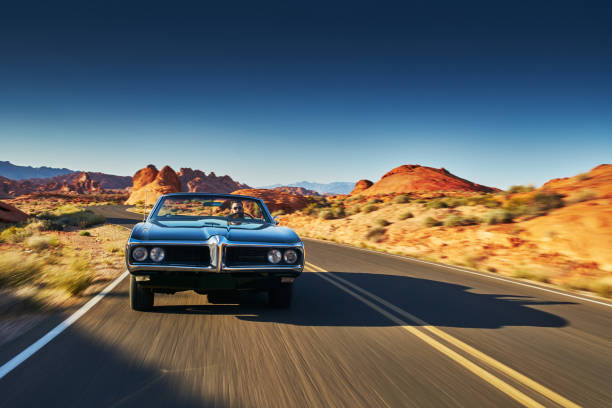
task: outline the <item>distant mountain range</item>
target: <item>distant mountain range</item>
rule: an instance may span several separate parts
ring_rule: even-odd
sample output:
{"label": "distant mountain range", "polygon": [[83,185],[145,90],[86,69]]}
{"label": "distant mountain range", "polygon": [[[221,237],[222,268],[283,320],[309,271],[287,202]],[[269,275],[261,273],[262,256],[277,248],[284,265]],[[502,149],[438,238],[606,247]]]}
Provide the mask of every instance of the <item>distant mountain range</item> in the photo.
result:
{"label": "distant mountain range", "polygon": [[260,188],[266,188],[266,189],[286,186],[289,187],[301,187],[309,190],[313,190],[321,194],[331,193],[332,194],[349,194],[355,185],[355,182],[342,182],[320,183],[310,182],[306,181],[303,181],[290,184],[276,184],[267,186],[259,187]]}
{"label": "distant mountain range", "polygon": [[66,168],[39,167],[23,166],[15,165],[7,161],[0,161],[0,176],[15,180],[20,180],[32,178],[48,178],[68,174],[76,172]]}

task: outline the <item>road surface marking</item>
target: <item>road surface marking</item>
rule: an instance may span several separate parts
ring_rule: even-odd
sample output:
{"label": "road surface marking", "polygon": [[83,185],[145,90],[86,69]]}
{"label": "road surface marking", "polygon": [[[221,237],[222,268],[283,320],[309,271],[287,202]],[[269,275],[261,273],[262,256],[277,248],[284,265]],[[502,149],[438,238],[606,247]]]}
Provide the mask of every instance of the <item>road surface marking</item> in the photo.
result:
{"label": "road surface marking", "polygon": [[70,316],[38,340],[25,349],[6,363],[0,367],[0,379],[1,379],[47,344],[75,322],[101,300],[105,296],[111,291],[128,275],[128,271],[126,270],[105,288]]}
{"label": "road surface marking", "polygon": [[[320,277],[330,281],[330,277],[342,283],[330,282],[351,294],[354,293],[349,289],[344,287],[343,284],[365,295],[390,309],[411,321],[417,324],[423,329],[428,331],[443,339],[481,361],[502,372],[517,381],[564,407],[578,407],[580,406],[522,374],[463,342],[443,331],[383,299],[360,287],[328,271],[309,262],[305,262],[307,266],[317,272],[321,272],[326,274],[316,274]],[[355,294],[358,299],[363,300],[360,296]],[[407,330],[406,324],[401,325]],[[387,317],[387,311],[383,314]],[[407,326],[415,330],[413,326]]]}
{"label": "road surface marking", "polygon": [[445,264],[423,260],[405,255],[392,254],[380,251],[352,246],[347,244],[332,242],[314,238],[307,238],[305,239],[316,241],[327,244],[340,246],[361,251],[379,254],[404,260],[413,261],[454,270],[479,276],[502,281],[522,286],[524,286],[552,293],[593,303],[609,307],[612,307],[612,303],[608,303],[601,301],[546,288],[541,286],[531,284],[498,276],[495,276]]}
{"label": "road surface marking", "polygon": [[[493,386],[525,406],[530,407],[544,407],[544,406],[502,380],[462,356],[428,335],[414,327],[407,322],[399,318],[341,284],[340,283],[324,274],[317,273],[318,276],[339,288],[397,324],[403,329],[409,332],[464,367]],[[313,268],[313,272],[316,272]]]}

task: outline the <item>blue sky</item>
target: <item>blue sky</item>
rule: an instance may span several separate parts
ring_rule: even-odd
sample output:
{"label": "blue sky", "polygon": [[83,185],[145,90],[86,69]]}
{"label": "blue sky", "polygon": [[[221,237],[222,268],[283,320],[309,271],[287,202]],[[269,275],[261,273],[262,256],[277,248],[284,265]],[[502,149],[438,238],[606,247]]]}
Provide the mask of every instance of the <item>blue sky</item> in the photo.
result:
{"label": "blue sky", "polygon": [[379,178],[386,171],[401,164],[419,164],[445,168],[475,182],[504,188],[512,184],[540,184],[551,178],[575,175],[612,159],[612,10],[605,2],[451,2],[301,3],[209,2],[104,2],[25,2],[0,14],[0,159],[26,165],[44,165],[128,175],[149,163],[214,171],[254,186],[303,180],[323,182]]}

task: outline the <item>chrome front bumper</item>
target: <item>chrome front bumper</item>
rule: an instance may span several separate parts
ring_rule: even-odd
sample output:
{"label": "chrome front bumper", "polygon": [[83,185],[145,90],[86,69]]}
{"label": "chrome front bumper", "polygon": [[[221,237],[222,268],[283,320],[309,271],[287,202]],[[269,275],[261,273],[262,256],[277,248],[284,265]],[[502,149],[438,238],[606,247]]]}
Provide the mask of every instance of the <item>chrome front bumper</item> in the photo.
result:
{"label": "chrome front bumper", "polygon": [[[304,246],[302,242],[291,244],[258,243],[246,242],[235,242],[227,241],[224,237],[214,236],[208,240],[199,242],[195,241],[153,241],[131,240],[126,244],[126,262],[128,271],[132,273],[142,271],[166,271],[189,272],[220,272],[273,271],[302,272],[304,266],[305,254]],[[146,263],[142,263],[134,264],[130,262],[130,254],[133,247],[140,245],[171,246],[183,246],[183,245],[207,247],[210,249],[210,265],[203,265],[198,266]],[[227,266],[224,262],[224,248],[234,246],[249,247],[284,248],[295,248],[302,252],[302,260],[301,264],[291,265],[275,265],[271,264],[261,265],[237,266]]]}

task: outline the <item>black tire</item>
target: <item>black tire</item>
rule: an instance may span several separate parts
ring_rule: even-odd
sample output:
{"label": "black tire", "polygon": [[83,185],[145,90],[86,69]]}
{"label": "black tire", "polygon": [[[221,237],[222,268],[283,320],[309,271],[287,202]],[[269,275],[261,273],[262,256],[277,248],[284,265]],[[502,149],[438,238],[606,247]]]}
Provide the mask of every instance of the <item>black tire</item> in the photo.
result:
{"label": "black tire", "polygon": [[151,310],[154,304],[154,292],[150,289],[144,288],[139,285],[133,275],[130,275],[130,304],[132,309],[138,311],[146,311]]}
{"label": "black tire", "polygon": [[268,295],[270,305],[277,308],[290,308],[292,299],[293,289],[293,283],[281,283],[280,285],[269,290]]}

